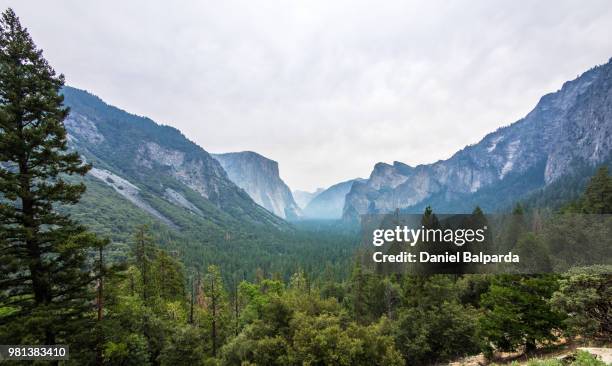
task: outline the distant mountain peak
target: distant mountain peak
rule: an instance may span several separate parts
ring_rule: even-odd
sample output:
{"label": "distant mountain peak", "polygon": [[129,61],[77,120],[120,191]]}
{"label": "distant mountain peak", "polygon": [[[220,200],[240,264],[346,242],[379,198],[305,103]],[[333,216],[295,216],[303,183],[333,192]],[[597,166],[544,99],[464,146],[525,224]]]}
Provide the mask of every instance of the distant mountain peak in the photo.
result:
{"label": "distant mountain peak", "polygon": [[302,215],[300,207],[297,205],[289,188],[280,177],[278,163],[259,154],[251,151],[242,151],[211,155],[221,164],[231,180],[242,189],[258,204],[278,216],[285,219],[297,219]]}
{"label": "distant mountain peak", "polygon": [[335,184],[317,194],[306,206],[303,211],[306,218],[323,219],[340,219],[342,216],[345,199],[346,194],[350,191],[354,183],[365,181],[363,178],[357,178]]}
{"label": "distant mountain peak", "polygon": [[292,192],[294,199],[300,208],[303,210],[308,204],[314,198],[319,194],[324,191],[324,188],[317,188],[314,192],[310,192],[301,190],[296,190]]}

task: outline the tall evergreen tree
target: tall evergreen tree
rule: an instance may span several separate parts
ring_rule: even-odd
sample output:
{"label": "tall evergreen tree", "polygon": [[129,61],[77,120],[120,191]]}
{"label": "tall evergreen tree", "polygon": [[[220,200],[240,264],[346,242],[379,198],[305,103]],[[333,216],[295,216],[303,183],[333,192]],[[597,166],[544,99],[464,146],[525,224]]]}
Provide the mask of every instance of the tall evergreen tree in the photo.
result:
{"label": "tall evergreen tree", "polygon": [[156,249],[154,242],[147,225],[141,225],[134,234],[132,253],[135,264],[140,273],[141,280],[142,298],[146,305],[152,305],[149,301],[156,291],[155,287],[152,280],[151,269],[153,263],[157,256]]}
{"label": "tall evergreen tree", "polygon": [[431,206],[427,206],[423,214],[421,221],[422,226],[423,226],[428,229],[438,229],[440,226],[439,221],[437,217],[433,212],[433,210]]}
{"label": "tall evergreen tree", "polygon": [[153,276],[156,288],[160,298],[164,300],[177,301],[183,300],[186,298],[185,287],[185,280],[182,266],[178,260],[172,257],[163,250],[159,250],[157,255],[152,265]]}
{"label": "tall evergreen tree", "polygon": [[224,287],[221,273],[218,267],[211,264],[208,268],[204,283],[204,291],[207,303],[207,322],[210,326],[210,334],[211,346],[210,348],[212,356],[216,356],[223,339],[227,336],[226,328],[229,324],[228,321],[230,318],[227,294]]}
{"label": "tall evergreen tree", "polygon": [[86,259],[87,250],[98,245],[99,241],[67,216],[56,211],[58,204],[75,204],[85,190],[84,184],[72,184],[64,178],[70,175],[83,175],[91,168],[80,160],[78,153],[68,151],[66,133],[63,122],[68,114],[60,90],[64,83],[64,77],[56,74],[38,49],[12,9],[8,9],[2,15],[0,21],[0,306],[3,310],[0,314],[0,333],[10,337],[11,343],[27,342],[37,344],[53,344],[66,339],[65,335],[73,333],[91,307],[92,294],[90,286],[93,280],[91,265]]}
{"label": "tall evergreen tree", "polygon": [[359,321],[363,321],[365,315],[365,295],[364,295],[366,284],[366,277],[364,273],[360,263],[358,261],[354,266],[353,270],[349,286],[350,286],[350,298],[349,302],[352,313],[355,320]]}
{"label": "tall evergreen tree", "polygon": [[521,204],[517,203],[513,209],[512,214],[508,216],[507,221],[504,225],[504,231],[502,235],[501,243],[502,247],[497,249],[499,252],[512,249],[515,247],[519,239],[527,230],[527,221],[525,216],[525,212]]}
{"label": "tall evergreen tree", "polygon": [[583,213],[592,214],[608,214],[612,213],[612,177],[609,176],[607,167],[603,165],[590,180],[584,192],[581,204]]}

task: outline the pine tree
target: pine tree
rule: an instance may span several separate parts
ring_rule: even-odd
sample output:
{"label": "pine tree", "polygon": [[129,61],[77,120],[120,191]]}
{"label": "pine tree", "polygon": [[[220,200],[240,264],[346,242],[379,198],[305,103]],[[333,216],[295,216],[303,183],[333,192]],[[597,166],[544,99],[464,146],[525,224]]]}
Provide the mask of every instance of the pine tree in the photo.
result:
{"label": "pine tree", "polygon": [[65,81],[63,75],[56,75],[11,8],[2,13],[0,21],[0,198],[0,306],[3,310],[0,314],[1,333],[11,337],[11,344],[25,340],[32,344],[53,344],[66,339],[66,335],[74,333],[91,309],[93,274],[86,256],[87,250],[100,245],[98,239],[68,217],[58,212],[58,205],[75,204],[85,190],[84,184],[73,184],[65,179],[70,175],[83,175],[91,168],[82,162],[77,152],[68,152],[66,132],[63,122],[69,111],[63,105],[63,96],[59,93]]}
{"label": "pine tree", "polygon": [[[550,299],[557,288],[558,284],[555,276],[548,275],[534,276],[499,275],[494,280],[488,292],[482,296],[481,303],[486,311],[479,321],[481,334],[488,345],[493,345],[502,351],[516,351],[521,345],[527,353],[535,351],[537,344],[542,342],[556,340],[563,323],[563,314],[553,310]],[[486,352],[490,353],[491,349]]]}
{"label": "pine tree", "polygon": [[[104,248],[100,245],[98,248],[98,257],[96,262],[97,272],[96,280],[97,282],[97,295],[96,299],[97,315],[97,323],[99,329],[104,317],[104,282],[106,275],[106,268],[104,256]],[[97,328],[96,341],[96,365],[102,366],[103,362],[103,352],[102,345],[104,341],[103,333]]]}
{"label": "pine tree", "polygon": [[422,226],[423,226],[427,229],[438,229],[440,226],[439,221],[437,217],[433,212],[433,210],[431,206],[427,206],[422,217],[421,222]]}
{"label": "pine tree", "polygon": [[481,229],[487,226],[488,222],[486,217],[484,213],[480,207],[476,206],[474,210],[472,211],[470,219],[471,228],[474,229]]}
{"label": "pine tree", "polygon": [[193,325],[194,323],[194,317],[195,297],[195,284],[194,277],[192,274],[190,277],[190,299],[189,320],[189,324]]}
{"label": "pine tree", "polygon": [[351,298],[350,302],[352,311],[353,318],[360,323],[365,317],[365,297],[364,295],[366,278],[360,263],[358,261],[354,267],[351,277],[350,286]]}
{"label": "pine tree", "polygon": [[608,169],[604,166],[599,169],[596,174],[592,177],[587,186],[584,193],[581,204],[582,208],[582,212],[589,214],[608,214],[612,213],[612,178],[608,174]]}
{"label": "pine tree", "polygon": [[225,335],[225,329],[229,318],[228,309],[229,311],[227,294],[224,288],[221,274],[219,268],[213,264],[208,267],[204,283],[204,292],[207,299],[208,317],[210,326],[211,344],[211,350],[212,356],[216,356],[222,340]]}
{"label": "pine tree", "polygon": [[152,264],[152,272],[155,283],[155,287],[161,299],[164,300],[177,301],[185,299],[185,280],[182,266],[179,261],[169,255],[163,250],[159,250],[157,255]]}
{"label": "pine tree", "polygon": [[235,274],[232,283],[232,293],[234,325],[234,335],[237,336],[240,330],[240,314],[243,304],[241,304],[241,299],[239,295],[239,283]]}
{"label": "pine tree", "polygon": [[[435,233],[441,233],[443,228],[436,214],[435,215],[431,206],[427,206],[421,218],[421,225],[425,230],[422,239],[423,243],[419,243],[414,247],[418,248],[417,256],[419,256],[421,251],[433,255],[438,255],[443,254],[448,250],[455,250],[456,246],[446,246],[443,242],[443,236]],[[459,265],[449,266],[444,263],[417,263],[417,273],[425,274],[448,273],[459,269]],[[427,232],[431,232],[433,234],[427,234]]]}
{"label": "pine tree", "polygon": [[[126,280],[123,273],[125,270],[125,263],[114,263],[110,264],[106,257],[106,250],[109,240],[104,240],[99,242],[99,244],[96,249],[95,259],[93,263],[93,269],[95,274],[96,288],[96,298],[95,302],[96,312],[96,325],[93,330],[94,334],[91,338],[84,336],[79,345],[87,349],[95,349],[95,364],[100,365],[104,364],[103,353],[106,342],[117,332],[116,324],[113,318],[113,314],[106,304],[110,303],[111,307],[117,302],[117,281]],[[110,319],[107,319],[107,315],[110,315]]]}
{"label": "pine tree", "polygon": [[499,249],[500,252],[504,250],[508,250],[513,249],[516,245],[519,239],[527,230],[527,226],[524,209],[520,203],[517,203],[513,209],[512,214],[508,218],[508,223],[507,223],[503,238],[503,243],[504,247]]}
{"label": "pine tree", "polygon": [[149,301],[154,294],[155,290],[152,279],[151,272],[151,268],[156,257],[156,249],[147,225],[143,225],[139,227],[134,235],[134,243],[132,251],[135,264],[140,273],[142,293],[141,294],[145,305],[152,305]]}

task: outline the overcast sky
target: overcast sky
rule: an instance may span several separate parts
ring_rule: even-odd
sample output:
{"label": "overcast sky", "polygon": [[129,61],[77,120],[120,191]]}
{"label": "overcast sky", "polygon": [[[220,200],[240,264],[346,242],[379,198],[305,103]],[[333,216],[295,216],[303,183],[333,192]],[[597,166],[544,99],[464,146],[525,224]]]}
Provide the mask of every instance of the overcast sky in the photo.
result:
{"label": "overcast sky", "polygon": [[56,70],[65,74],[68,84],[91,92],[125,110],[176,127],[210,153],[253,150],[279,162],[282,177],[292,189],[313,189],[357,177],[367,177],[375,163],[398,161],[410,164],[428,163],[447,158],[463,146],[479,141],[485,134],[522,117],[534,107],[541,95],[559,89],[563,82],[612,57],[612,3],[608,1],[390,1],[284,0],[206,1],[198,0],[12,1],[0,0],[2,7],[12,6]]}

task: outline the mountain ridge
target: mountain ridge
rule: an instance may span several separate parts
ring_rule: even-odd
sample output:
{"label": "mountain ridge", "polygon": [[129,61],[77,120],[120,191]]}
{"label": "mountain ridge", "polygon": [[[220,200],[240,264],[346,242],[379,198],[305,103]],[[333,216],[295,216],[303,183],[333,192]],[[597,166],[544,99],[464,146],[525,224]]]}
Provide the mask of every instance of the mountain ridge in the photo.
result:
{"label": "mountain ridge", "polygon": [[[89,175],[114,188],[116,192],[170,226],[176,225],[170,214],[154,209],[153,200],[160,206],[162,201],[184,209],[206,221],[219,223],[225,221],[231,227],[237,219],[256,225],[287,226],[284,222],[258,205],[241,189],[231,181],[222,167],[207,151],[188,139],[178,130],[172,127],[158,124],[149,118],[134,115],[106,103],[100,98],[85,91],[66,86],[63,90],[66,105],[71,109],[65,123],[71,147],[79,151],[95,168]],[[122,181],[121,186],[115,185],[114,181]]]}
{"label": "mountain ridge", "polygon": [[565,82],[558,91],[544,95],[533,109],[523,118],[486,135],[477,143],[464,147],[447,159],[428,164],[422,164],[413,167],[399,162],[376,164],[367,181],[354,184],[347,196],[343,214],[344,219],[350,219],[362,214],[391,212],[397,208],[413,212],[419,212],[432,203],[438,211],[453,212],[464,212],[472,209],[466,206],[479,204],[489,210],[498,208],[500,201],[516,200],[532,191],[549,184],[572,171],[572,166],[580,163],[597,164],[605,160],[612,149],[612,60],[606,64],[594,67],[573,80]]}

